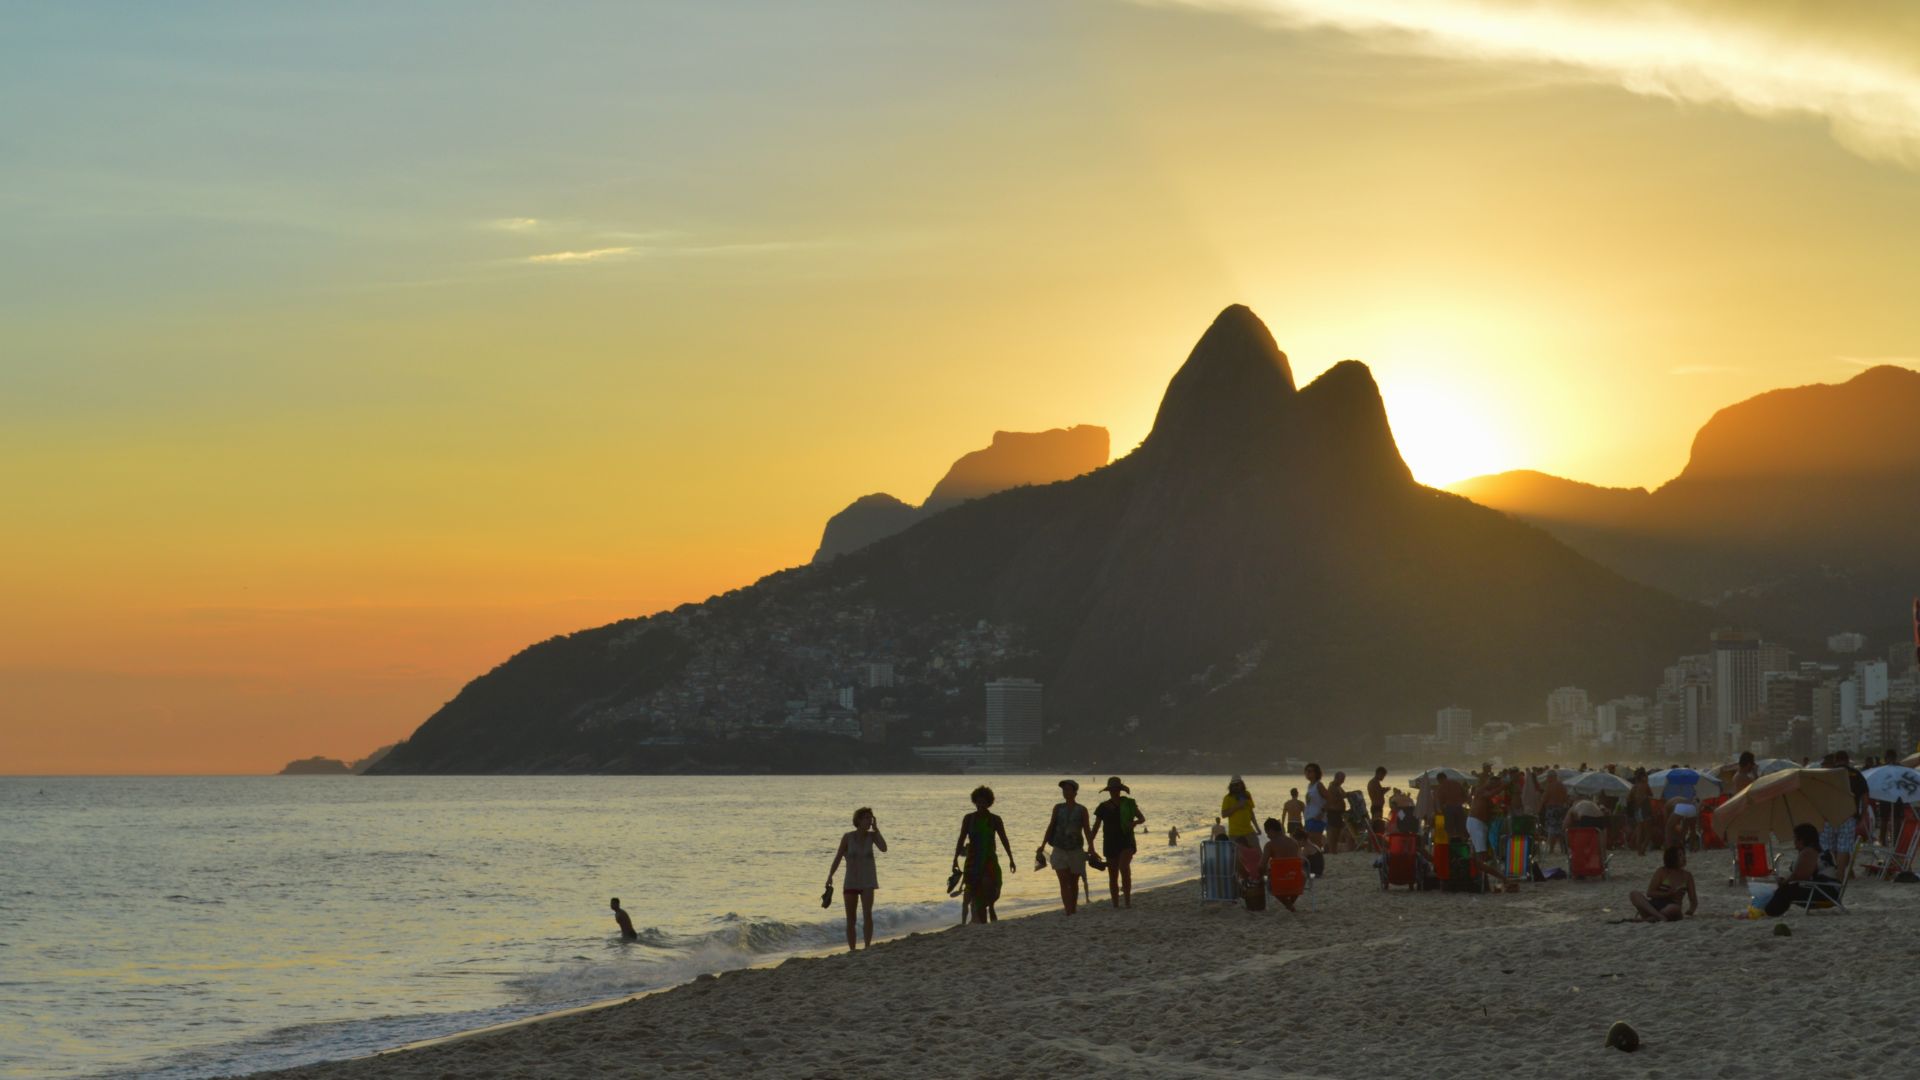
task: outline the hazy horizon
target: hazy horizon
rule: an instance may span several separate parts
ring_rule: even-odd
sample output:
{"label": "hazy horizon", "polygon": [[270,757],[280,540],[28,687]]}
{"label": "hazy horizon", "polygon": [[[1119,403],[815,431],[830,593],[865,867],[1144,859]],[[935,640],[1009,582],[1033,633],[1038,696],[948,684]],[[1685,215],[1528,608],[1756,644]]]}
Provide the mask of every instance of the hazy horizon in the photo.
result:
{"label": "hazy horizon", "polygon": [[1216,311],[1245,302],[1268,322],[1303,384],[1346,357],[1371,366],[1405,461],[1424,484],[1526,468],[1604,486],[1653,488],[1681,472],[1693,434],[1719,409],[1775,387],[1841,382],[1874,363],[1920,367],[1920,314],[1909,301],[1920,219],[1920,39],[1910,18],[1877,9],[1804,16],[1779,5],[1659,4],[1626,18],[1603,3],[1342,5],[1289,1],[1087,3],[468,11],[441,5],[229,12],[113,6],[21,10],[0,48],[0,143],[0,302],[12,339],[0,375],[9,518],[0,583],[0,773],[255,774],[313,754],[352,758],[406,735],[471,678],[551,635],[697,601],[808,560],[828,516],[871,491],[916,498],[995,431],[1103,425],[1118,459],[1143,438],[1168,379]]}

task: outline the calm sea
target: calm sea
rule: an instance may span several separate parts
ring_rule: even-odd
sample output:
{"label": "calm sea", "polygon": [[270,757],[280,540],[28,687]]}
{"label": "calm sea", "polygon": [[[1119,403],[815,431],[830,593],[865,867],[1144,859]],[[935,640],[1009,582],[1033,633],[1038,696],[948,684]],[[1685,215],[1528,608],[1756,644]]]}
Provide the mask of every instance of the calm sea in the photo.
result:
{"label": "calm sea", "polygon": [[[827,866],[855,807],[871,805],[891,846],[880,858],[876,937],[951,925],[959,911],[944,891],[953,844],[973,785],[993,785],[1022,867],[1009,880],[1003,915],[1058,904],[1054,876],[1032,873],[1031,855],[1058,794],[1053,776],[823,776],[819,777],[155,778],[0,778],[0,1077],[207,1077],[362,1054],[407,1042],[686,981],[695,976],[844,944],[842,913],[819,907]],[[1141,838],[1135,885],[1148,886],[1196,874],[1197,848],[1224,792],[1224,777],[1127,777],[1153,833]],[[1297,778],[1247,778],[1262,812],[1276,814]],[[606,902],[617,894],[632,913],[642,941],[620,944]],[[1185,833],[1178,849],[1164,840],[1169,823]],[[1100,778],[1079,777],[1093,803]]]}

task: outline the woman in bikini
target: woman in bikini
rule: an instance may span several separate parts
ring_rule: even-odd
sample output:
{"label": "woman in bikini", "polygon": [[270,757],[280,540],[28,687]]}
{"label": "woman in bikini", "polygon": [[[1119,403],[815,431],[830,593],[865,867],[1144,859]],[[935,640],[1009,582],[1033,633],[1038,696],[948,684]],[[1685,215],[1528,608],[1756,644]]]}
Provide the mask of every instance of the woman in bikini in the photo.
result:
{"label": "woman in bikini", "polygon": [[1694,915],[1697,911],[1698,901],[1694,878],[1685,868],[1686,852],[1683,846],[1671,846],[1665,850],[1662,867],[1655,871],[1645,892],[1632,892],[1629,899],[1644,921],[1651,923],[1676,922],[1682,919],[1682,902],[1686,904],[1685,915]]}

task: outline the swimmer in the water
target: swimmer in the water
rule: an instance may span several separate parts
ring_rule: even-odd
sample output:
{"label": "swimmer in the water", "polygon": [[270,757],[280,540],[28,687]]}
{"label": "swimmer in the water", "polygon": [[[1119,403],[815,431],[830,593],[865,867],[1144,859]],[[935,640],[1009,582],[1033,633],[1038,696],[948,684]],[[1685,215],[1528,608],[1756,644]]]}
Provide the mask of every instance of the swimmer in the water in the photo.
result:
{"label": "swimmer in the water", "polygon": [[610,899],[610,905],[619,927],[621,936],[624,941],[637,941],[638,935],[633,926],[629,915],[621,906],[620,901],[618,897]]}

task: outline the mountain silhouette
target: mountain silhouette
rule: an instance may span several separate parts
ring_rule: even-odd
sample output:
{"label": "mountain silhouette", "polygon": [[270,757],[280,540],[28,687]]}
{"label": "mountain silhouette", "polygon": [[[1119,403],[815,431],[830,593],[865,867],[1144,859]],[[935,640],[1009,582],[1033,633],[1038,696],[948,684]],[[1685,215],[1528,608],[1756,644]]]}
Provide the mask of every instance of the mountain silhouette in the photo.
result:
{"label": "mountain silhouette", "polygon": [[1819,384],[1771,391],[1720,410],[1699,430],[1683,473],[1655,490],[1600,488],[1535,472],[1515,472],[1477,478],[1454,486],[1458,493],[1547,529],[1578,550],[1636,580],[1716,605],[1726,620],[1816,636],[1847,628],[1889,638],[1904,635],[1905,601],[1916,587],[1913,539],[1920,534],[1920,441],[1909,434],[1915,416],[1920,416],[1920,371],[1879,365],[1841,384]]}
{"label": "mountain silhouette", "polygon": [[989,447],[968,453],[956,461],[918,508],[884,492],[863,496],[829,519],[812,562],[822,563],[897,533],[934,514],[965,501],[1020,486],[1052,483],[1076,477],[1108,463],[1110,441],[1106,429],[1091,424],[1038,432],[995,432]]}
{"label": "mountain silhouette", "polygon": [[1238,305],[1221,312],[1171,380],[1147,440],[1122,460],[1072,480],[973,499],[832,562],[789,570],[707,602],[542,643],[471,683],[375,771],[661,769],[683,752],[651,744],[729,740],[739,747],[789,699],[879,657],[893,664],[910,729],[966,720],[938,713],[994,675],[1032,676],[1045,683],[1046,753],[1058,757],[1236,747],[1258,762],[1291,755],[1373,754],[1381,733],[1428,729],[1437,707],[1464,703],[1484,719],[1535,721],[1550,690],[1573,683],[1603,696],[1643,689],[1674,656],[1706,639],[1709,612],[1603,569],[1541,531],[1460,497],[1418,485],[1398,453],[1376,384],[1365,365],[1348,360],[1298,389],[1286,356],[1251,310]]}

